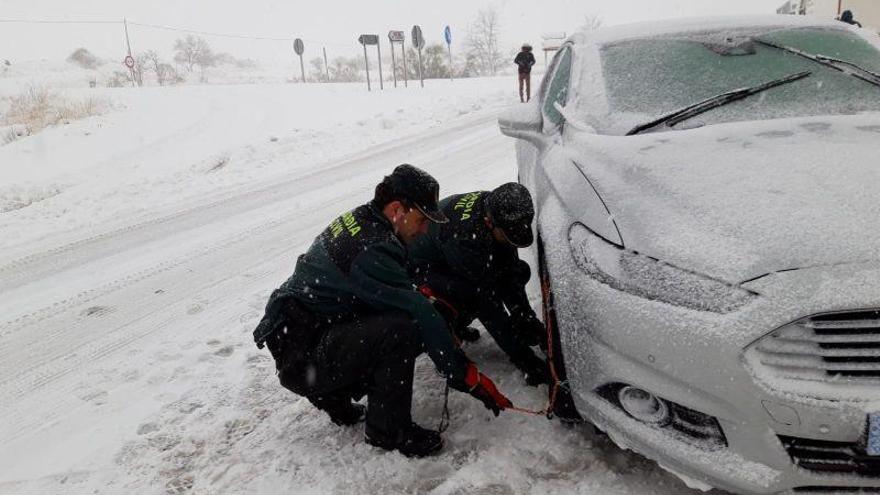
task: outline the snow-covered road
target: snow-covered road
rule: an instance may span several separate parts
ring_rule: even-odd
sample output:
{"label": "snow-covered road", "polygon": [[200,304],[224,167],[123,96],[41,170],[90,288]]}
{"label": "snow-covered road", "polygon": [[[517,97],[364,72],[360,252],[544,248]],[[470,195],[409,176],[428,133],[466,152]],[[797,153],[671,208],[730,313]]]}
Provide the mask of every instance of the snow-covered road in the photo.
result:
{"label": "snow-covered road", "polygon": [[[359,428],[338,428],[306,402],[278,386],[268,352],[255,349],[250,336],[270,291],[290,274],[296,258],[333,216],[370,198],[373,185],[397,163],[410,162],[431,172],[440,182],[443,194],[490,187],[515,178],[513,143],[498,133],[494,110],[480,110],[429,130],[257,182],[158,209],[153,216],[57,243],[41,241],[34,250],[0,258],[0,493],[486,493],[638,493],[679,494],[689,492],[679,481],[640,457],[621,451],[589,428],[570,428],[543,418],[506,413],[496,420],[475,401],[453,392],[450,401],[452,419],[445,450],[439,457],[414,461],[364,445]],[[528,389],[497,348],[484,340],[467,351],[520,406],[541,407],[547,390]],[[417,368],[414,416],[425,425],[437,424],[442,403],[442,383],[423,357]]]}

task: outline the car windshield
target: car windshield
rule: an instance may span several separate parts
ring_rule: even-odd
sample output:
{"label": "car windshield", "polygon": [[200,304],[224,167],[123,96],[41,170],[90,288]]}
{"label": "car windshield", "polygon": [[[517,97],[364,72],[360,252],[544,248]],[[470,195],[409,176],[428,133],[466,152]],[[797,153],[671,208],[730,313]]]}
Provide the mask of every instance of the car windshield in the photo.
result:
{"label": "car windshield", "polygon": [[799,28],[791,29],[629,40],[606,45],[600,52],[608,104],[608,114],[586,119],[603,134],[624,134],[634,127],[711,97],[740,88],[750,87],[794,73],[811,70],[812,76],[716,108],[680,123],[672,129],[685,129],[726,122],[822,115],[838,115],[880,111],[880,87],[795,54],[753,41],[757,39],[797,49],[807,53],[835,58],[874,72],[880,72],[880,50],[855,33],[840,29]]}

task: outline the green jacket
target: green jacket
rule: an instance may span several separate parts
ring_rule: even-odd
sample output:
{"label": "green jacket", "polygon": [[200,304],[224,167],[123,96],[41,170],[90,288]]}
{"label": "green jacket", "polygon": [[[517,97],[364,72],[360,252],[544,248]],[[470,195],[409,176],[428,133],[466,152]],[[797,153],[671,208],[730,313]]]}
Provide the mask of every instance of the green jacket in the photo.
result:
{"label": "green jacket", "polygon": [[368,312],[402,311],[412,316],[429,356],[439,371],[449,379],[452,386],[462,389],[468,360],[454,342],[446,321],[435,310],[431,302],[418,292],[406,268],[406,248],[394,233],[392,225],[377,207],[369,203],[343,215],[332,222],[316,239],[307,252],[299,257],[293,275],[270,296],[264,316],[254,333],[255,342],[261,349],[267,337],[286,324],[281,310],[287,298],[293,298],[303,307],[317,316],[327,316],[328,320],[351,317]]}

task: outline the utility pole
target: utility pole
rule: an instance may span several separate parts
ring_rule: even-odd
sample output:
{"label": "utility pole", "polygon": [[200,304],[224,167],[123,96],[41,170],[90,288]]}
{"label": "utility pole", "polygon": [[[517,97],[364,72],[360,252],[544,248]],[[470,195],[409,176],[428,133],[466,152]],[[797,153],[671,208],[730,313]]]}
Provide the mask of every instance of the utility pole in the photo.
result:
{"label": "utility pole", "polygon": [[329,81],[330,83],[330,78],[328,60],[327,58],[326,47],[322,47],[325,66],[326,79],[328,83]]}
{"label": "utility pole", "polygon": [[[124,18],[124,30],[126,39],[127,49],[127,56],[133,59],[130,43],[129,35],[127,27],[127,19]],[[136,85],[134,67],[133,63],[129,68],[132,82],[132,86],[135,87]]]}

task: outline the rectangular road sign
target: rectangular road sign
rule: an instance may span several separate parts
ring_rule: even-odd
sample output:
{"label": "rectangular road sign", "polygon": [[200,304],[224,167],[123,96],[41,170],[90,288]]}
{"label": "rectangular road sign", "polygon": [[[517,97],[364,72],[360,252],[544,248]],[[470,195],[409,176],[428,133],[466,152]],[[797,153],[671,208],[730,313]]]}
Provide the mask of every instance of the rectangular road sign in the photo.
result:
{"label": "rectangular road sign", "polygon": [[359,36],[358,41],[360,44],[367,45],[378,45],[379,41],[379,36],[374,34],[366,34]]}

